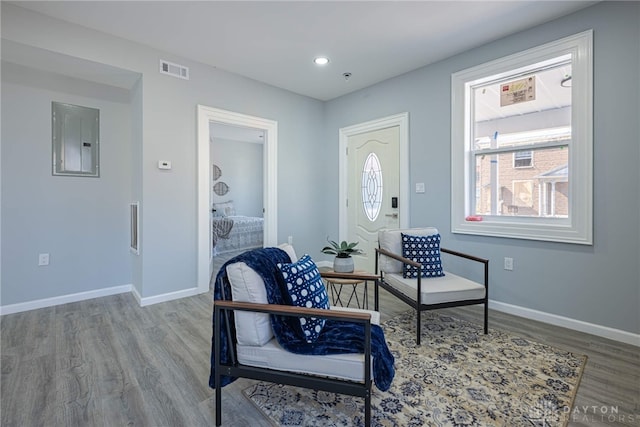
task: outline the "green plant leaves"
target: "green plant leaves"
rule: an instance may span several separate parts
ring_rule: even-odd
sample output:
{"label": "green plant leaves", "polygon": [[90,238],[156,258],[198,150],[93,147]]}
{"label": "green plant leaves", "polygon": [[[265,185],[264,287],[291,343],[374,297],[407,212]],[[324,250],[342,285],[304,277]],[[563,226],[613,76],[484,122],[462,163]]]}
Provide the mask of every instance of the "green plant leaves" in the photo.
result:
{"label": "green plant leaves", "polygon": [[331,246],[326,246],[321,249],[321,252],[328,254],[335,255],[342,258],[357,254],[363,254],[362,250],[355,248],[359,242],[351,242],[343,241],[339,243],[338,242],[327,239]]}

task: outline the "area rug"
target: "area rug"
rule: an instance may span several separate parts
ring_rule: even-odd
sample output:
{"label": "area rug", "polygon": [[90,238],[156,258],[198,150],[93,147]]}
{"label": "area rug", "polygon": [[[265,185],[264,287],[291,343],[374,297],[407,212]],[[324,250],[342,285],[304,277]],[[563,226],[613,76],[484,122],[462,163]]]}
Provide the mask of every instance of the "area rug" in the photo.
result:
{"label": "area rug", "polygon": [[[566,425],[586,361],[586,356],[573,354],[495,329],[490,329],[488,336],[482,334],[482,326],[433,311],[422,314],[422,346],[415,346],[415,312],[407,312],[384,323],[385,336],[395,359],[396,374],[391,389],[384,393],[372,386],[372,426],[507,426],[511,427],[526,426],[556,427]],[[263,382],[259,382],[242,391],[275,426],[364,426],[363,399],[349,396]]]}

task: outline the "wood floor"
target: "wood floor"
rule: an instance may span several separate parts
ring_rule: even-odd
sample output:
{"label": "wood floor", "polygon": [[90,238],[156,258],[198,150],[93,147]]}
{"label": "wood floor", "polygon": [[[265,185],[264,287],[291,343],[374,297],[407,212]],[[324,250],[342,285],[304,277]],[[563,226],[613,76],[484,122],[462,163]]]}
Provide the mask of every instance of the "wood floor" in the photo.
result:
{"label": "wood floor", "polygon": [[[1,320],[1,426],[214,426],[214,393],[208,386],[210,361],[212,294],[196,296],[140,308],[131,294],[123,294],[3,316]],[[490,311],[490,328],[501,328],[532,339],[589,356],[575,404],[577,411],[569,425],[640,426],[640,348],[496,312]],[[223,389],[223,426],[260,426],[269,424],[240,392],[250,384],[248,380],[239,380]],[[408,308],[381,291],[381,312],[383,321]],[[482,318],[479,307],[448,310],[455,316],[477,322]]]}

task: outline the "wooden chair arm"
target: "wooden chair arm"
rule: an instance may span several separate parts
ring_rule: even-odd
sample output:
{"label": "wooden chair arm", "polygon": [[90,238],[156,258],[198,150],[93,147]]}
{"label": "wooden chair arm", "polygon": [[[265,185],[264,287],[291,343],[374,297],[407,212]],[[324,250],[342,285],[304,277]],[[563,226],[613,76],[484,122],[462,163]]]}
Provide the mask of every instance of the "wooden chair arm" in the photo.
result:
{"label": "wooden chair arm", "polygon": [[[441,247],[440,250],[445,253],[471,260],[485,264],[488,264],[489,260],[487,259],[475,256],[461,252]],[[376,252],[383,255],[387,256],[402,262],[417,267],[421,266],[419,263],[406,258],[400,255],[393,253],[381,248],[376,248]]]}
{"label": "wooden chair arm", "polygon": [[487,259],[475,256],[461,252],[448,249],[441,247],[441,252],[447,253],[455,256],[467,259],[473,261],[478,262],[483,264],[484,276],[484,286],[488,296],[489,280],[489,260]]}
{"label": "wooden chair arm", "polygon": [[409,259],[402,256],[386,250],[381,248],[376,248],[376,252],[383,255],[387,256],[401,262],[405,264],[411,265],[420,269],[422,265],[418,262]]}
{"label": "wooden chair arm", "polygon": [[222,310],[233,310],[257,312],[282,315],[296,317],[313,317],[360,323],[370,323],[371,319],[371,314],[367,312],[359,312],[331,310],[284,305],[229,301],[225,300],[214,300],[214,308]]}
{"label": "wooden chair arm", "polygon": [[337,279],[358,280],[367,281],[369,280],[374,281],[380,277],[377,275],[368,273],[360,272],[348,273],[330,272],[326,271],[326,272],[321,271],[320,274],[322,278],[333,279]]}
{"label": "wooden chair arm", "polygon": [[487,259],[475,256],[461,252],[453,250],[448,249],[441,247],[440,250],[445,253],[471,260],[482,263],[487,264],[488,264],[489,260]]}

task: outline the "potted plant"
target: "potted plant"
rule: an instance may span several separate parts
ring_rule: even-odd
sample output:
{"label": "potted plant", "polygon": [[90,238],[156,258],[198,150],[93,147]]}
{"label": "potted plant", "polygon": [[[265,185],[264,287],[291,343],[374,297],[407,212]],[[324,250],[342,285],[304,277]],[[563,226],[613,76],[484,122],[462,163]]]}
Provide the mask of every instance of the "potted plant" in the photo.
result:
{"label": "potted plant", "polygon": [[330,245],[325,247],[320,251],[326,254],[335,255],[333,266],[334,272],[349,273],[354,271],[354,262],[351,255],[363,254],[363,251],[355,247],[359,242],[348,243],[346,240],[339,243],[329,240]]}

